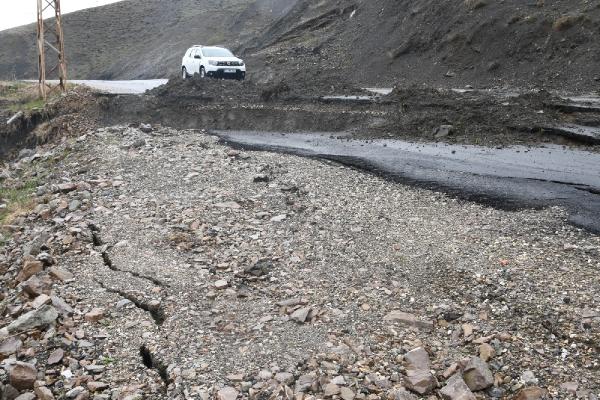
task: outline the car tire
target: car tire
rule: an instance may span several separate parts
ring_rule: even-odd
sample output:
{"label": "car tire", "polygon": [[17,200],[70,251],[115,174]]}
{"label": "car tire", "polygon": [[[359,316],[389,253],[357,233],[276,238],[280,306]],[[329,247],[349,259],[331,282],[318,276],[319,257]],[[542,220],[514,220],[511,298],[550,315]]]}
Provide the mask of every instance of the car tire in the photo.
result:
{"label": "car tire", "polygon": [[204,79],[206,76],[206,72],[204,67],[200,67],[199,73],[199,77],[202,79]]}
{"label": "car tire", "polygon": [[189,77],[187,76],[189,76],[185,67],[183,67],[182,70],[182,79],[185,80]]}

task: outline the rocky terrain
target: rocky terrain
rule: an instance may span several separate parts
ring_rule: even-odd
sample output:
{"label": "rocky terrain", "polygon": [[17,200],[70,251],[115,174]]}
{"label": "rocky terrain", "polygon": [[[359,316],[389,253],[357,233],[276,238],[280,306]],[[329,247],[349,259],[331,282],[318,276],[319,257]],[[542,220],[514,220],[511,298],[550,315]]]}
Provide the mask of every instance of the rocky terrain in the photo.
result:
{"label": "rocky terrain", "polygon": [[452,199],[437,193],[403,186],[332,163],[277,154],[232,150],[201,130],[175,130],[156,125],[134,124],[89,130],[57,144],[26,151],[2,168],[2,253],[0,257],[0,397],[8,399],[278,399],[597,399],[600,394],[598,345],[600,328],[599,237],[569,226],[560,208],[506,212]]}

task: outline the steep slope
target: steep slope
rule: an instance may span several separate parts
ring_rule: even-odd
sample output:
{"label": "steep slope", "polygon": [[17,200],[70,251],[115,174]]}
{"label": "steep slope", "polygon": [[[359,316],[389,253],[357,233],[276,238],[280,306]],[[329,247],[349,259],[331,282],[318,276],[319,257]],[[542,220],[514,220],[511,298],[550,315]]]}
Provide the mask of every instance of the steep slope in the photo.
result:
{"label": "steep slope", "polygon": [[600,60],[600,4],[583,0],[532,1],[512,0],[462,0],[450,1],[428,0],[305,0],[298,3],[286,16],[275,23],[258,39],[246,44],[246,50],[252,54],[252,58],[266,67],[276,65],[282,71],[298,70],[298,77],[345,77],[364,84],[423,83],[456,86],[469,84],[481,86],[531,86],[542,85],[550,88],[592,90],[599,88],[600,72],[597,65]]}
{"label": "steep slope", "polygon": [[[158,77],[166,76],[179,69],[180,60],[186,48],[193,44],[222,44],[234,48],[287,12],[297,0],[129,0],[101,7],[76,12],[64,16],[65,39],[70,77],[82,79],[124,79]],[[35,51],[35,24],[0,32],[0,79],[25,78],[35,78],[37,69]]]}

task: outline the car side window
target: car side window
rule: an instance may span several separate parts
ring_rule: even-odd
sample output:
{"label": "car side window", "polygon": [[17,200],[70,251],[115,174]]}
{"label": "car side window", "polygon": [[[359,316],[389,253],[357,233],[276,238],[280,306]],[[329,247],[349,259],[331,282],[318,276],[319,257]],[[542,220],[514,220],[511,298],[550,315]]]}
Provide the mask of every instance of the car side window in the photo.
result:
{"label": "car side window", "polygon": [[198,48],[197,53],[202,59],[203,57],[203,55],[201,50],[199,49]]}

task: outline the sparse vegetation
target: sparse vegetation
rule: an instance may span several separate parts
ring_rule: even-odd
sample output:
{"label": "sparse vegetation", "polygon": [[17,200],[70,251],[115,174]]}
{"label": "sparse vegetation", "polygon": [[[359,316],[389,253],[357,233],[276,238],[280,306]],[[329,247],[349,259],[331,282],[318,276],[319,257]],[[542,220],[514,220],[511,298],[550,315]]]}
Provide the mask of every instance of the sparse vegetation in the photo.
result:
{"label": "sparse vegetation", "polygon": [[37,180],[31,180],[14,187],[0,186],[0,203],[5,204],[4,208],[0,209],[0,225],[10,224],[15,217],[31,209],[32,209],[33,203],[31,196],[38,184]]}
{"label": "sparse vegetation", "polygon": [[559,18],[554,22],[553,27],[554,31],[564,31],[569,29],[576,25],[579,22],[583,20],[584,16],[582,15],[566,15]]}

